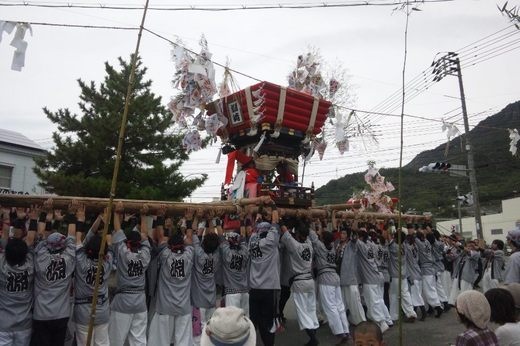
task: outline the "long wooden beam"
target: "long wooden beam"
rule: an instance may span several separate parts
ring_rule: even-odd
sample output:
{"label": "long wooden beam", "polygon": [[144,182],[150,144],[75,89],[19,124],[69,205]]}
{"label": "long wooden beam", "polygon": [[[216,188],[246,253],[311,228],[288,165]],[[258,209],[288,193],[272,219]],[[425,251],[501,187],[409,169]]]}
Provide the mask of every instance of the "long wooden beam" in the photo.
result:
{"label": "long wooden beam", "polygon": [[[211,210],[223,213],[238,213],[243,207],[248,206],[253,212],[269,198],[268,195],[254,198],[244,198],[232,201],[233,200],[198,203],[190,203],[166,201],[144,200],[114,199],[114,202],[122,201],[127,212],[138,212],[144,204],[148,205],[149,209],[152,213],[163,207],[166,207],[166,213],[171,216],[182,216],[187,209],[202,209],[206,211]],[[72,200],[76,200],[84,204],[89,211],[101,212],[108,204],[109,198],[39,195],[0,194],[0,205],[7,207],[29,207],[32,205],[42,205],[47,199],[52,198],[54,209],[67,209]],[[363,219],[379,219],[385,220],[398,218],[398,214],[392,214],[349,210],[353,205],[345,205],[337,204],[308,208],[310,209],[284,208],[278,208],[282,215],[293,216],[308,216],[314,218],[329,219],[334,209],[338,218],[344,217],[348,219],[358,218]],[[400,218],[404,219],[411,218],[415,221],[424,220],[424,216],[402,214]]]}

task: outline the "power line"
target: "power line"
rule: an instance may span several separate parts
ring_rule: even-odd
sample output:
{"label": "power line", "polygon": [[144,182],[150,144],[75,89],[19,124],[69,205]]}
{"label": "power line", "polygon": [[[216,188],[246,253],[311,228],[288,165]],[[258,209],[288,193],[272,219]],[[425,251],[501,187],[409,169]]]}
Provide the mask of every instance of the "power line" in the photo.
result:
{"label": "power line", "polygon": [[[207,11],[212,12],[256,10],[283,9],[289,10],[294,9],[341,8],[352,7],[375,6],[395,6],[402,5],[402,1],[370,1],[366,0],[364,1],[305,3],[284,4],[282,3],[273,4],[239,5],[233,5],[227,6],[218,4],[201,6],[193,5],[182,5],[174,7],[167,5],[162,6],[158,5],[149,7],[148,10],[159,11]],[[47,2],[38,3],[32,2],[1,2],[0,6],[9,7],[28,7],[51,8],[67,8],[90,9],[123,10],[143,10],[143,6],[92,4],[79,3]],[[417,0],[408,2],[412,4],[435,3],[451,2],[455,0]]]}

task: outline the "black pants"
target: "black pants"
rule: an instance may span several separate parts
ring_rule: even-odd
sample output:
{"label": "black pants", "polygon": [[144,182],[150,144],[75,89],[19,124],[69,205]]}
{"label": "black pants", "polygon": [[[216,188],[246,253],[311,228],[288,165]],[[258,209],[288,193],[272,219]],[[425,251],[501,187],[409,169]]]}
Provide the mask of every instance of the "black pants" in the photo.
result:
{"label": "black pants", "polygon": [[69,318],[62,318],[64,319],[48,320],[33,320],[33,328],[31,340],[31,346],[63,346],[64,344],[67,328]]}
{"label": "black pants", "polygon": [[290,297],[291,292],[289,286],[283,286],[282,284],[281,288],[279,304],[279,315],[280,317],[284,317],[284,309],[286,304]]}
{"label": "black pants", "polygon": [[258,329],[264,346],[274,346],[275,334],[270,332],[270,330],[273,325],[274,318],[278,311],[277,306],[278,295],[276,290],[268,289],[251,289],[249,293],[249,305],[251,321]]}

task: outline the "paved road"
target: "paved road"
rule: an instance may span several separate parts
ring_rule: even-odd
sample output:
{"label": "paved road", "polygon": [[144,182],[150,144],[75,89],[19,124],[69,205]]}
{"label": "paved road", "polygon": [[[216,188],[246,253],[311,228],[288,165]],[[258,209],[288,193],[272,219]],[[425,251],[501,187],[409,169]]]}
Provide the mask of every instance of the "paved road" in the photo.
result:
{"label": "paved road", "polygon": [[[403,345],[418,346],[447,346],[454,343],[456,336],[464,330],[463,325],[459,323],[453,308],[438,319],[431,317],[427,318],[424,322],[417,321],[413,324],[407,323],[403,324]],[[308,340],[304,331],[300,331],[296,319],[294,305],[291,298],[286,307],[285,313],[288,319],[287,324],[286,331],[276,336],[276,345],[304,345]],[[317,334],[321,345],[334,345],[337,341],[330,331],[330,328],[326,325],[322,325]],[[399,345],[399,333],[397,324],[384,334],[385,343],[390,346]],[[262,345],[260,340],[257,345]],[[354,345],[351,341],[348,345]]]}

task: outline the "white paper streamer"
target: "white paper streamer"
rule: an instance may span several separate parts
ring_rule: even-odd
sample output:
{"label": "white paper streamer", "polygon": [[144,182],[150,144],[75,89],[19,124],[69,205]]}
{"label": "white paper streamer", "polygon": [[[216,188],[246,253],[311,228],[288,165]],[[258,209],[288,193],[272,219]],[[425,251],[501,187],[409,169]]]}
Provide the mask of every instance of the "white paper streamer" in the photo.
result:
{"label": "white paper streamer", "polygon": [[517,129],[508,129],[509,133],[510,143],[510,148],[509,150],[513,156],[517,155],[517,145],[520,140],[520,135]]}

